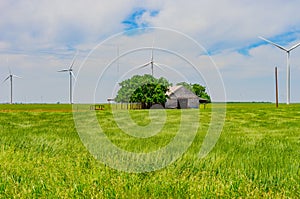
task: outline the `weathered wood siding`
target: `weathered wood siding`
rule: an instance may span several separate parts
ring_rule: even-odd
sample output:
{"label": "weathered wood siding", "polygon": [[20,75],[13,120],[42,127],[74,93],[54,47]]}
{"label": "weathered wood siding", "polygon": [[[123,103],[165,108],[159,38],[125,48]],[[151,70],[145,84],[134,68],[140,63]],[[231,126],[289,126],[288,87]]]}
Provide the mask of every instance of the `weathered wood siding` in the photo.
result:
{"label": "weathered wood siding", "polygon": [[[182,86],[175,86],[177,87],[172,87],[168,90],[171,90],[167,93],[169,97],[169,98],[165,104],[165,108],[195,108],[199,108],[199,97],[189,90]],[[180,107],[180,102],[183,103],[183,102],[185,103],[181,105],[181,107]],[[186,102],[186,98],[187,100],[187,105],[185,102]]]}

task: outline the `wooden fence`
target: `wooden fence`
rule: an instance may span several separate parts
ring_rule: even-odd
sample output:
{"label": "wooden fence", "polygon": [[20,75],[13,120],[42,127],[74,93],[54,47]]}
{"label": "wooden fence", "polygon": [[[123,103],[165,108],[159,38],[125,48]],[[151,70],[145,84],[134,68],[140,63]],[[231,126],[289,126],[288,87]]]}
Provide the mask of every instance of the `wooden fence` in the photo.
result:
{"label": "wooden fence", "polygon": [[92,105],[90,106],[90,110],[109,110],[113,109],[122,110],[135,110],[142,109],[142,107],[141,103],[111,103],[107,104],[98,104]]}
{"label": "wooden fence", "polygon": [[114,104],[110,104],[110,106],[112,109],[127,110],[131,110],[142,109],[142,107],[141,103],[112,103]]}

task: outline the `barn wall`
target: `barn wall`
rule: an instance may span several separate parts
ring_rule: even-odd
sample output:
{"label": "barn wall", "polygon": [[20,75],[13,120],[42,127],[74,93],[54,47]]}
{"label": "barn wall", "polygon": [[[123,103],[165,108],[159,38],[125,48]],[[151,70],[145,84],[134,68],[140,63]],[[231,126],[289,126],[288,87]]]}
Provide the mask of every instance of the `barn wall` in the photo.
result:
{"label": "barn wall", "polygon": [[[166,103],[165,104],[165,108],[173,109],[178,108],[178,99],[168,99]],[[199,100],[196,98],[191,98],[189,99],[188,100],[188,105],[187,103],[188,107],[186,108],[199,108]]]}
{"label": "barn wall", "polygon": [[176,98],[174,99],[167,99],[167,102],[165,104],[165,108],[174,108],[172,109],[177,108],[177,99]]}
{"label": "barn wall", "polygon": [[[170,95],[169,94],[169,98],[165,104],[165,108],[179,108],[181,107],[178,107],[178,103],[181,101],[182,105],[181,103],[182,108],[199,108],[199,97],[187,89],[182,86],[178,88]],[[187,100],[187,104],[183,101],[186,100]]]}
{"label": "barn wall", "polygon": [[199,99],[197,98],[192,98],[188,99],[188,108],[199,108]]}

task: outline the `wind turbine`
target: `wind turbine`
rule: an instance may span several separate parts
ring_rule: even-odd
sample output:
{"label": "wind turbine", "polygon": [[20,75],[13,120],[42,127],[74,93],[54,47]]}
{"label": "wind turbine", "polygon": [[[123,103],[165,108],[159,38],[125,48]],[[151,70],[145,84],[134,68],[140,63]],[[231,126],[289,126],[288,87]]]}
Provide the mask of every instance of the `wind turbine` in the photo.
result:
{"label": "wind turbine", "polygon": [[297,44],[293,46],[288,49],[281,46],[260,36],[259,38],[269,43],[286,52],[287,54],[287,80],[286,84],[287,88],[287,102],[285,103],[290,104],[290,53],[293,49],[297,48],[300,44],[300,43]]}
{"label": "wind turbine", "polygon": [[9,70],[9,74],[5,79],[3,82],[3,83],[9,79],[10,81],[10,104],[14,103],[13,102],[13,80],[14,76],[16,78],[22,78],[16,75],[13,75],[11,72],[10,67]]}
{"label": "wind turbine", "polygon": [[70,83],[69,81],[70,92],[69,90],[70,96],[70,104],[74,103],[72,101],[72,78],[76,79],[75,78],[75,77],[73,73],[73,67],[75,60],[75,59],[77,55],[77,54],[76,52],[75,56],[74,56],[72,61],[68,69],[64,69],[57,72],[69,72],[69,79]]}
{"label": "wind turbine", "polygon": [[153,54],[154,48],[152,45],[151,56],[151,57],[150,61],[138,67],[139,68],[144,68],[150,65],[151,67],[151,74],[153,77],[154,73],[154,65],[158,67],[163,70],[159,64],[154,62]]}

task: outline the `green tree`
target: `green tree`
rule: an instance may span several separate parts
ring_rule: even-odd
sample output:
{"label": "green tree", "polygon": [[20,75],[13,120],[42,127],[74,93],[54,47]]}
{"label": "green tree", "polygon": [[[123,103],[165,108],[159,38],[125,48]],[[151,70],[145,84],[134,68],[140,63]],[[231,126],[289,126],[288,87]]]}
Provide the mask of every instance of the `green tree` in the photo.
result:
{"label": "green tree", "polygon": [[192,85],[186,82],[181,82],[176,84],[177,86],[181,85],[185,87],[187,89],[193,92],[193,90]]}
{"label": "green tree", "polygon": [[207,94],[206,89],[205,87],[199,84],[193,84],[192,87],[193,92],[198,96],[198,97],[203,98],[208,100],[208,102],[211,102],[211,99],[209,95]]}
{"label": "green tree", "polygon": [[136,75],[129,79],[125,80],[120,83],[119,84],[121,88],[119,90],[117,95],[115,99],[116,102],[137,102],[142,104],[142,108],[149,108],[154,104],[159,104],[164,105],[165,101],[166,103],[167,97],[166,93],[168,89],[168,88],[171,84],[164,78],[161,78],[157,79],[150,75],[146,74],[147,75],[139,76],[141,75]]}
{"label": "green tree", "polygon": [[138,87],[132,95],[130,99],[130,102],[139,102],[142,104],[142,108],[149,108],[153,105],[155,104],[159,104],[164,105],[167,100],[167,96],[166,93],[168,89],[169,88],[161,84],[153,83],[148,83],[150,84],[145,84]]}

